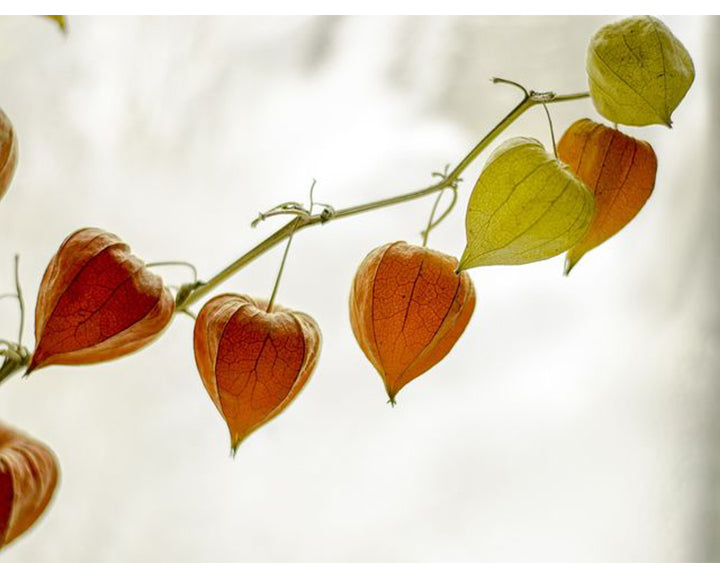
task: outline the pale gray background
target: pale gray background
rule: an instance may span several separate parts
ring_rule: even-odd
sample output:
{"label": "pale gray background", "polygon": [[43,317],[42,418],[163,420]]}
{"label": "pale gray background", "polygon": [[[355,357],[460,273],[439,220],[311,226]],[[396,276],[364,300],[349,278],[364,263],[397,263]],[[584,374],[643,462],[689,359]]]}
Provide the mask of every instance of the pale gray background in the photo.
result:
{"label": "pale gray background", "polygon": [[[356,267],[368,250],[394,239],[417,241],[432,201],[424,200],[302,232],[294,242],[278,302],[313,314],[326,337],[318,369],[298,400],[283,415],[246,441],[232,461],[225,426],[202,386],[193,361],[190,318],[178,317],[160,341],[134,356],[94,367],[53,367],[0,386],[0,417],[50,444],[62,462],[62,482],[51,508],[36,528],[0,554],[3,562],[346,562],[596,561],[631,562],[720,561],[720,407],[718,274],[720,241],[717,149],[720,28],[717,18],[665,18],[693,55],[698,73],[693,88],[675,115],[676,128],[627,129],[654,145],[660,161],[656,191],[639,217],[620,235],[584,258],[568,280],[562,277],[562,257],[524,267],[495,267],[472,271],[479,299],[470,327],[445,361],[401,392],[397,409],[388,407],[380,381],[354,341],[347,317],[347,293]],[[447,162],[455,163],[519,99],[516,90],[488,83],[492,74],[516,79],[533,88],[568,92],[585,89],[584,50],[593,30],[612,18],[71,18],[68,38],[40,18],[0,18],[0,105],[13,120],[20,139],[20,164],[16,179],[0,206],[0,291],[12,289],[12,255],[22,253],[22,277],[31,312],[44,266],[67,234],[83,226],[98,226],[121,235],[144,260],[187,259],[209,276],[277,227],[279,219],[251,231],[248,223],[259,211],[286,200],[303,200],[314,176],[317,199],[342,207],[422,186]],[[466,173],[457,211],[431,238],[431,246],[459,256],[464,246],[463,210],[484,156]],[[269,295],[281,252],[278,248],[226,284],[223,290]],[[545,116],[539,108],[526,115],[503,136],[528,135],[550,143]],[[597,117],[589,100],[551,107],[558,134],[580,116]],[[18,326],[13,301],[0,302],[0,336],[12,338]],[[168,284],[186,280],[184,270],[163,270]],[[32,343],[32,319],[25,337]]]}

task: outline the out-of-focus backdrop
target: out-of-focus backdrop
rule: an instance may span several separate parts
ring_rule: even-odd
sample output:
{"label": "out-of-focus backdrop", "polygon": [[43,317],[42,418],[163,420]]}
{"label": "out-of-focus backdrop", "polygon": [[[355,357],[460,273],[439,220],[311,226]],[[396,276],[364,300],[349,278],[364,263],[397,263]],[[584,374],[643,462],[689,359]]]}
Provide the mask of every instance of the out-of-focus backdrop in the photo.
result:
{"label": "out-of-focus backdrop", "polygon": [[[301,396],[286,412],[247,440],[231,460],[226,428],[201,384],[193,359],[191,319],[180,315],[159,341],[131,357],[92,367],[51,367],[0,386],[0,417],[51,445],[61,461],[62,481],[51,508],[33,530],[1,553],[2,562],[354,562],[595,561],[632,562],[720,561],[720,306],[717,293],[720,269],[720,162],[717,146],[720,76],[720,19],[663,17],[691,53],[697,68],[696,82],[674,116],[675,126],[622,129],[653,144],[660,162],[654,195],[627,229],[585,257],[567,279],[562,276],[562,257],[531,265],[473,270],[478,306],[467,331],[444,362],[400,392],[396,409],[388,406],[380,379],[356,345],[348,322],[347,297],[354,270],[368,251],[393,239],[417,242],[433,201],[426,199],[304,231],[293,242],[278,302],[311,313],[323,328],[324,344],[318,368]],[[189,259],[207,278],[275,229],[283,219],[249,228],[257,213],[285,200],[306,200],[312,178],[317,178],[316,199],[341,207],[424,186],[447,163],[454,163],[518,101],[518,90],[488,82],[496,74],[537,89],[567,93],[586,89],[584,62],[588,38],[610,17],[254,18],[70,18],[68,37],[40,18],[0,18],[0,105],[12,120],[20,140],[20,168],[0,207],[0,292],[13,290],[12,255],[18,251],[30,315],[26,337],[32,343],[32,312],[43,269],[65,236],[80,227],[95,226],[117,233],[146,261]],[[464,247],[464,207],[485,155],[464,176],[458,209],[430,238],[430,246],[458,256]],[[221,290],[269,295],[282,251],[277,248],[225,284]],[[550,107],[558,135],[578,117],[599,118],[588,99]],[[536,107],[501,137],[524,134],[551,143],[545,115]],[[13,338],[18,326],[12,299],[0,302],[0,337]],[[163,269],[169,285],[189,280],[183,269]]]}

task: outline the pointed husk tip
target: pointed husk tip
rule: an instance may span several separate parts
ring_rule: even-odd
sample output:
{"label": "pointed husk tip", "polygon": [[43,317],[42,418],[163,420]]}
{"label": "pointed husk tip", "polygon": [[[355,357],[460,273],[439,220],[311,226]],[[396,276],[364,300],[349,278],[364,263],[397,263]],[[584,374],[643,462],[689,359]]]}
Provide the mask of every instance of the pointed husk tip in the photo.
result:
{"label": "pointed husk tip", "polygon": [[38,364],[35,360],[35,357],[33,356],[28,366],[22,376],[23,378],[27,377],[37,369],[42,366]]}
{"label": "pointed husk tip", "polygon": [[582,255],[575,257],[568,253],[565,260],[564,269],[564,276],[568,276],[569,274],[574,268],[582,257]]}
{"label": "pointed husk tip", "polygon": [[391,405],[391,407],[395,407],[397,403],[396,400],[396,396],[399,391],[399,390],[394,391],[390,389],[390,388],[386,386],[385,388],[388,399],[386,403]]}
{"label": "pointed husk tip", "polygon": [[231,435],[231,440],[230,455],[232,459],[235,459],[238,450],[240,446],[243,442],[246,436],[235,435]]}

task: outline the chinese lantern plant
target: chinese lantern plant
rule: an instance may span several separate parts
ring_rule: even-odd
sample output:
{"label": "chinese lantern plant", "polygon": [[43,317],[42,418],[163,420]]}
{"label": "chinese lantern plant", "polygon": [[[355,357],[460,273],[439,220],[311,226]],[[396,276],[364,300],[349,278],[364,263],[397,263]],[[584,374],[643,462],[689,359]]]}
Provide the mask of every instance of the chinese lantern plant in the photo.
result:
{"label": "chinese lantern plant", "polygon": [[[619,232],[641,209],[655,188],[657,159],[650,145],[618,130],[618,126],[671,125],[671,116],[695,80],[693,61],[684,46],[660,20],[647,16],[622,19],[601,28],[590,41],[586,63],[590,91],[567,94],[529,91],[515,81],[493,80],[515,85],[524,93],[520,102],[450,171],[429,187],[338,210],[326,205],[316,214],[311,192],[309,208],[289,201],[260,215],[260,220],[287,214],[294,218],[206,282],[194,280],[179,287],[174,296],[150,267],[169,263],[143,263],[120,238],[101,229],[82,228],[68,237],[51,260],[40,285],[35,314],[36,347],[32,354],[22,344],[24,306],[16,269],[16,294],[22,312],[18,342],[0,340],[0,382],[25,367],[28,373],[55,364],[82,365],[118,358],[140,349],[157,339],[177,312],[186,313],[239,270],[287,239],[288,243],[270,300],[230,292],[210,298],[197,315],[193,337],[196,366],[206,391],[228,427],[233,452],[247,436],[283,412],[305,386],[317,364],[321,345],[321,329],[309,315],[273,303],[292,236],[305,228],[435,194],[436,198],[420,246],[394,240],[371,250],[359,265],[349,292],[350,324],[361,350],[382,379],[391,404],[403,387],[431,369],[450,353],[471,321],[477,297],[468,269],[482,266],[526,264],[567,253],[566,274],[585,254]],[[505,129],[531,108],[553,104],[589,98],[608,125],[581,118],[570,126],[552,152],[535,139],[517,137],[501,142],[486,162],[471,192],[465,217],[466,243],[460,258],[427,247],[428,234],[454,210],[461,174]],[[27,529],[45,508],[57,481],[57,465],[49,449],[0,426],[0,457],[0,547]],[[8,118],[0,109],[0,198],[7,190],[17,165],[17,136]],[[22,466],[17,447],[37,453],[38,470]],[[451,195],[451,202],[436,220],[435,215],[443,194]]]}
{"label": "chinese lantern plant", "polygon": [[[562,137],[555,157],[537,140],[519,137],[505,141],[492,153],[473,188],[466,215],[466,246],[459,260],[434,250],[404,243],[389,243],[370,253],[358,270],[351,292],[351,325],[362,350],[382,376],[391,401],[403,386],[435,365],[450,351],[470,320],[475,305],[475,291],[466,270],[477,266],[525,264],[568,252],[568,270],[583,254],[620,230],[641,208],[654,187],[656,159],[649,145],[603,125],[580,120]],[[633,125],[666,124],[694,80],[693,62],[683,45],[661,21],[651,17],[633,17],[605,26],[592,38],[586,59],[590,91],[567,95],[530,91],[514,82],[524,93],[522,101],[452,170],[428,188],[336,211],[327,205],[319,214],[292,202],[272,209],[261,217],[290,214],[296,217],[208,281],[183,285],[173,297],[163,283],[117,236],[98,229],[81,229],[67,238],[47,267],[38,295],[35,319],[36,347],[31,355],[15,354],[13,369],[27,364],[27,373],[52,364],[82,365],[116,358],[139,349],[158,337],[176,312],[184,312],[238,270],[297,231],[318,224],[437,193],[433,216],[442,193],[452,193],[452,202],[437,221],[430,220],[425,236],[447,216],[456,200],[460,175],[511,123],[532,107],[591,97],[599,112],[617,123]],[[319,346],[319,328],[309,317],[270,306],[263,315],[257,298],[226,295],[206,303],[196,327],[196,358],[205,385],[231,428],[234,442],[279,412],[277,408],[295,395],[295,386],[312,371]],[[263,413],[257,413],[240,424],[237,413],[228,413],[225,383],[237,377],[221,375],[227,345],[223,335],[211,336],[215,326],[233,327],[252,310],[254,322],[268,322],[260,332],[275,335],[275,322],[293,329],[293,338],[309,345],[294,363],[283,389]],[[3,184],[6,189],[17,161],[17,139],[6,115],[1,113]],[[254,359],[261,365],[264,350]]]}
{"label": "chinese lantern plant", "polygon": [[[502,143],[489,158],[473,189],[466,214],[466,247],[459,260],[439,252],[402,243],[389,243],[370,253],[358,270],[351,292],[351,325],[362,350],[382,376],[391,401],[399,389],[441,360],[461,335],[474,310],[475,292],[466,270],[477,266],[523,264],[568,252],[568,271],[584,253],[620,230],[638,211],[654,187],[656,160],[650,146],[603,125],[580,120],[562,137],[555,157],[536,140],[520,137]],[[634,17],[602,27],[591,40],[586,62],[591,92],[565,95],[530,91],[508,80],[523,90],[523,99],[454,169],[428,188],[337,211],[327,206],[316,215],[295,203],[279,205],[261,217],[290,214],[297,217],[207,282],[182,285],[174,299],[167,288],[116,236],[97,229],[81,229],[67,238],[48,267],[42,281],[36,307],[36,347],[29,360],[27,373],[52,364],[86,364],[116,358],[139,349],[158,337],[176,311],[183,312],[242,267],[295,232],[317,224],[430,195],[450,192],[454,199],[438,221],[431,220],[424,237],[453,209],[461,174],[498,135],[529,108],[591,97],[599,112],[618,123],[634,125],[666,123],[694,80],[694,69],[687,51],[663,23],[653,17]],[[203,308],[199,322],[206,332],[196,327],[196,357],[205,385],[231,427],[233,417],[224,411],[221,386],[208,384],[212,377],[219,381],[217,358],[226,356],[223,337],[211,338],[209,327],[217,325],[216,314],[230,326],[236,321],[224,317],[230,306],[237,318],[258,307],[259,300],[224,295],[222,308],[214,299]],[[2,113],[4,173],[10,179],[17,160],[17,142],[8,118]],[[265,417],[245,421],[245,431],[231,430],[235,440],[263,422]],[[279,310],[264,313],[270,319],[299,314]],[[305,363],[303,358],[292,376],[303,382]],[[313,321],[313,339],[303,333],[303,340],[319,341],[319,330]]]}

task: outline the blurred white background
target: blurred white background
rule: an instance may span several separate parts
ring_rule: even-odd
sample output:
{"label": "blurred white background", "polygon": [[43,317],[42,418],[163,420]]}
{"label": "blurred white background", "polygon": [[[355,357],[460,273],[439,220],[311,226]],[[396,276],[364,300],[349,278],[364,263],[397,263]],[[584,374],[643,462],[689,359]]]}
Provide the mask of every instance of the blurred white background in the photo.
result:
{"label": "blurred white background", "polygon": [[[562,257],[531,265],[473,270],[478,299],[471,325],[445,361],[400,392],[396,409],[388,407],[380,379],[355,343],[348,320],[347,297],[354,270],[368,251],[393,239],[417,242],[432,204],[431,198],[303,231],[294,241],[277,301],[315,316],[325,340],[318,368],[301,396],[284,414],[249,438],[232,461],[226,427],[202,386],[193,360],[191,320],[181,315],[155,345],[124,359],[92,367],[50,367],[24,380],[16,376],[0,387],[0,417],[51,445],[62,463],[62,482],[50,509],[34,529],[0,554],[3,562],[344,562],[599,561],[628,562],[720,561],[720,310],[717,293],[720,264],[720,165],[717,152],[720,21],[713,18],[663,18],[694,56],[697,80],[674,116],[674,130],[654,127],[625,130],[652,143],[660,161],[655,193],[631,226],[583,259],[568,279],[562,276]],[[21,273],[31,317],[43,269],[65,236],[79,227],[96,226],[120,234],[145,261],[189,259],[207,278],[283,223],[278,218],[251,230],[249,223],[259,212],[285,200],[305,201],[312,178],[317,178],[316,199],[342,207],[425,186],[433,172],[458,159],[519,100],[517,90],[488,82],[493,74],[520,81],[532,88],[567,93],[586,89],[584,65],[586,42],[607,17],[494,18],[70,18],[68,37],[40,18],[0,18],[0,104],[15,125],[20,141],[20,167],[0,207],[0,292],[12,290],[12,256],[21,252]],[[466,173],[457,210],[430,238],[431,247],[459,256],[464,246],[464,207],[485,155]],[[282,249],[277,248],[225,284],[221,290],[269,296]],[[599,119],[589,100],[550,106],[558,135],[580,116]],[[524,115],[502,138],[523,134],[551,142],[542,108]],[[0,337],[12,338],[18,327],[13,300],[0,302]],[[188,281],[184,269],[163,269],[167,284]],[[32,317],[25,337],[32,343]]]}

